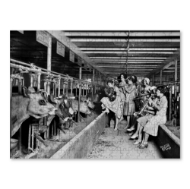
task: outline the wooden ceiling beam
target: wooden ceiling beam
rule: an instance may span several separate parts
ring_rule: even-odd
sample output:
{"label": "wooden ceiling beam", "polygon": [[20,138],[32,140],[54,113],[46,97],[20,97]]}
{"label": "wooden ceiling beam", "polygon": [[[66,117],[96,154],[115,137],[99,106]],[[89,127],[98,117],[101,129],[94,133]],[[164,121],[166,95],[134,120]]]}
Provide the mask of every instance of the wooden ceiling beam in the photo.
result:
{"label": "wooden ceiling beam", "polygon": [[91,66],[96,70],[100,72],[104,75],[104,73],[102,73],[102,71],[98,69],[95,66],[94,68],[93,62],[90,58],[79,49],[75,44],[71,42],[69,38],[68,39],[62,31],[48,30],[47,31],[48,33],[59,41],[64,45],[70,49],[72,51],[78,56],[82,58],[85,62]]}
{"label": "wooden ceiling beam", "polygon": [[[111,39],[107,38],[109,39],[104,38],[100,39],[86,38],[71,38],[70,41],[73,42],[94,42],[92,43],[96,42],[94,43],[99,42],[126,42],[124,43],[128,42],[128,39]],[[130,42],[155,42],[153,43],[158,42],[171,42],[169,43],[176,42],[180,42],[180,39],[146,39],[140,38],[142,39],[130,39]]]}
{"label": "wooden ceiling beam", "polygon": [[[173,43],[167,42],[135,42],[131,42],[130,40],[129,45],[129,49],[130,47],[135,48],[156,48],[154,47],[161,48],[180,48],[180,42],[171,42]],[[89,47],[94,48],[106,48],[104,47],[114,48],[118,47],[127,48],[127,43],[125,42],[93,42],[83,42],[79,41],[81,42],[75,42],[76,45],[80,48],[85,48]]]}
{"label": "wooden ceiling beam", "polygon": [[163,70],[169,67],[173,64],[174,64],[174,60],[177,60],[175,59],[179,60],[180,58],[180,50],[179,50],[175,52],[175,56],[174,54],[173,56],[169,58],[164,61],[162,66],[156,70],[155,70],[147,75],[148,77],[153,75],[154,74],[155,74],[161,71],[162,70]]}
{"label": "wooden ceiling beam", "polygon": [[118,36],[122,37],[135,36],[145,36],[143,37],[150,36],[155,36],[153,37],[160,36],[164,36],[162,37],[169,36],[180,36],[180,31],[172,31],[166,32],[168,31],[163,32],[157,31],[153,32],[153,31],[148,32],[138,31],[140,32],[130,31],[118,31],[113,32],[107,31],[100,32],[98,31],[93,31],[89,32],[83,31],[82,32],[72,31],[69,32],[65,31],[64,34],[69,37],[76,36],[76,37],[79,36],[83,37],[84,36],[112,36],[110,37]]}

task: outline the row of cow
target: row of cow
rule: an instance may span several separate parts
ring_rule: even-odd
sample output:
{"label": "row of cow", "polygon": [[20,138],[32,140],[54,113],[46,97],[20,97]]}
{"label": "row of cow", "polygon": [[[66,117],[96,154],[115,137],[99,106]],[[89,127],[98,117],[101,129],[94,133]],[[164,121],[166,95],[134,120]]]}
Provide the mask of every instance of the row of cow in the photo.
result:
{"label": "row of cow", "polygon": [[[65,133],[65,123],[72,122],[73,116],[77,113],[79,108],[82,114],[89,115],[95,107],[95,104],[99,104],[97,103],[100,102],[102,91],[94,95],[90,93],[85,96],[87,97],[81,97],[79,104],[79,99],[69,94],[56,97],[52,95],[48,95],[45,91],[41,90],[37,91],[32,87],[27,88],[22,86],[22,90],[20,94],[16,94],[12,93],[11,104],[11,149],[17,145],[18,141],[14,139],[14,135],[18,132],[23,122],[30,117],[34,117],[36,119],[40,119],[46,117],[46,124],[45,128],[42,123],[37,132],[35,132],[35,137],[39,140],[43,142],[45,138],[42,138],[42,134],[46,132],[53,119],[58,116],[59,122],[56,127],[62,132]],[[80,104],[80,108],[78,107]]]}

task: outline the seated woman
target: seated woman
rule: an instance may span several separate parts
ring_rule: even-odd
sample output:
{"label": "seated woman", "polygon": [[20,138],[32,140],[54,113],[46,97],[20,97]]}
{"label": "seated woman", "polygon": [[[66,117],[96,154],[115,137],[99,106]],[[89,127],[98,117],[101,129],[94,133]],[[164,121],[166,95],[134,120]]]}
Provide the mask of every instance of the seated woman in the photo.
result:
{"label": "seated woman", "polygon": [[119,121],[123,116],[123,109],[122,94],[118,87],[116,85],[115,87],[114,81],[110,80],[107,83],[110,88],[112,88],[112,89],[116,94],[115,98],[111,97],[114,95],[111,95],[107,97],[103,97],[101,100],[102,103],[105,108],[110,110],[114,112],[115,113],[116,121],[115,126],[115,130],[117,130],[117,128]]}
{"label": "seated woman", "polygon": [[141,149],[147,148],[148,147],[148,143],[149,135],[156,136],[157,136],[158,130],[159,125],[164,124],[165,124],[167,120],[166,116],[167,108],[168,104],[166,96],[164,95],[165,91],[164,87],[158,87],[156,91],[156,94],[159,99],[157,102],[153,102],[153,101],[150,97],[149,102],[149,104],[151,104],[153,108],[157,110],[156,115],[151,118],[150,119],[145,125],[143,129],[144,138],[143,141],[139,147]]}
{"label": "seated woman", "polygon": [[[149,105],[149,100],[146,105],[144,106],[146,106],[143,112],[143,115],[145,112],[145,115],[137,119],[137,123],[138,123],[136,132],[135,132],[131,138],[133,139],[138,138],[138,139],[134,144],[136,145],[137,143],[137,145],[141,143],[142,141],[142,131],[144,127],[147,123],[155,114],[155,110],[151,105],[150,103]],[[157,103],[158,99],[157,97],[153,97],[155,98],[151,97],[153,98],[153,102],[156,103]],[[149,98],[151,98],[150,96]],[[155,89],[156,91],[156,88]]]}

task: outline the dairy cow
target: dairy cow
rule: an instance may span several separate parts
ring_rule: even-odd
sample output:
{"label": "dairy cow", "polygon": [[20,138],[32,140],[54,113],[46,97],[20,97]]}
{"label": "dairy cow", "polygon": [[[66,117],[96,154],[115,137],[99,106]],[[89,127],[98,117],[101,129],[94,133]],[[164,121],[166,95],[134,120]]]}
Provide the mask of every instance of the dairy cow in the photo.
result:
{"label": "dairy cow", "polygon": [[87,105],[90,109],[94,109],[95,107],[94,103],[93,103],[91,98],[89,97],[84,96],[82,97],[81,97],[80,101],[86,103]]}
{"label": "dairy cow", "polygon": [[[86,102],[82,102],[81,100],[80,105],[80,112],[86,114],[87,115],[91,114],[91,112],[89,108],[87,103]],[[75,113],[78,112],[78,100],[75,100],[75,99],[71,101],[72,105],[72,109],[73,109]]]}
{"label": "dairy cow", "polygon": [[18,131],[22,123],[31,116],[37,119],[48,116],[49,115],[55,115],[55,111],[56,109],[54,105],[48,102],[41,92],[35,92],[35,90],[33,88],[29,87],[29,89],[23,87],[22,91],[22,95],[20,94],[15,96],[13,95],[11,99],[11,137]]}
{"label": "dairy cow", "polygon": [[54,98],[51,94],[49,97],[49,102],[53,103],[55,107],[57,110],[55,111],[55,115],[49,116],[48,115],[47,126],[49,126],[50,125],[55,116],[57,116],[59,119],[59,126],[58,124],[59,129],[60,129],[64,132],[61,126],[69,120],[71,120],[73,116],[74,112],[70,98],[64,95],[57,98]]}

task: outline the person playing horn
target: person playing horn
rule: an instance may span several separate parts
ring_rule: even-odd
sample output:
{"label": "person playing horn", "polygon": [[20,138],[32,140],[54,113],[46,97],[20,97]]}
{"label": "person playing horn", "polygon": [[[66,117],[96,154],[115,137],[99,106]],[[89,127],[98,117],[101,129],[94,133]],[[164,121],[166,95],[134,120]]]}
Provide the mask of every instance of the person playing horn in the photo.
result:
{"label": "person playing horn", "polygon": [[163,87],[158,87],[156,91],[156,94],[159,99],[157,102],[154,102],[150,97],[149,100],[149,104],[151,104],[154,109],[157,110],[156,115],[151,118],[145,125],[143,128],[143,138],[144,138],[142,142],[139,147],[141,149],[147,148],[148,146],[148,140],[150,135],[155,136],[153,137],[157,136],[158,132],[158,129],[159,125],[164,124],[166,123],[167,119],[166,115],[168,103],[166,96],[164,95],[165,91],[165,88]]}

